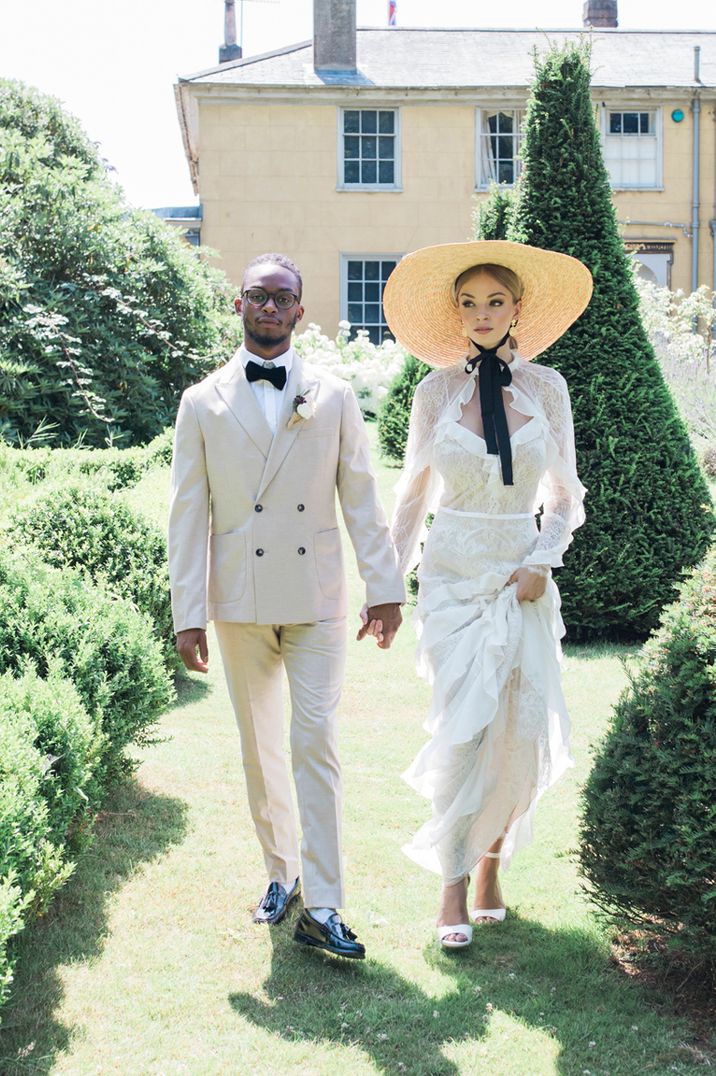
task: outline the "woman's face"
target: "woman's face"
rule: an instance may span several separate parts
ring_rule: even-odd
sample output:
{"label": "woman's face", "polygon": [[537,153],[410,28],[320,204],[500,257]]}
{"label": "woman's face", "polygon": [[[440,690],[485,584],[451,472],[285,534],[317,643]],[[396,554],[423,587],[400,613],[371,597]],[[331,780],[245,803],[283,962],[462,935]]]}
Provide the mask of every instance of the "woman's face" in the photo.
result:
{"label": "woman's face", "polygon": [[467,337],[479,343],[481,347],[489,348],[495,346],[509,330],[512,320],[519,315],[521,305],[520,301],[515,302],[510,291],[493,276],[485,272],[476,272],[462,281],[457,295],[458,311]]}

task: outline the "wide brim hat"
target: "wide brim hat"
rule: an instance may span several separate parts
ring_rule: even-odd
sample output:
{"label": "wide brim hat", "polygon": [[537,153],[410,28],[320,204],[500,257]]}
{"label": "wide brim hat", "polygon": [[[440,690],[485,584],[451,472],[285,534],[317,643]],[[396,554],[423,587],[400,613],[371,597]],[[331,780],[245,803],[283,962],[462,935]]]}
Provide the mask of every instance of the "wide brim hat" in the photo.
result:
{"label": "wide brim hat", "polygon": [[435,368],[450,366],[465,358],[468,348],[454,295],[453,284],[464,271],[480,264],[498,264],[514,271],[523,283],[522,308],[514,334],[521,357],[532,359],[548,348],[578,319],[589,303],[593,288],[591,272],[580,261],[568,255],[506,240],[492,240],[438,245],[422,248],[405,256],[391,273],[385,288],[383,303],[387,323],[396,340],[412,354]]}

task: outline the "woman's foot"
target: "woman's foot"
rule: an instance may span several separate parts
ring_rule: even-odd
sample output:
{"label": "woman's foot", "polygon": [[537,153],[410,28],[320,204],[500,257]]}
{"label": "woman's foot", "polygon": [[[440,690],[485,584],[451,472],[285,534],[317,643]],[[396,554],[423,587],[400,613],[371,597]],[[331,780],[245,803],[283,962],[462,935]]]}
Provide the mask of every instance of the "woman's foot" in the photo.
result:
{"label": "woman's foot", "polygon": [[[469,920],[467,906],[467,892],[470,878],[466,877],[456,884],[449,886],[443,886],[440,909],[437,922],[439,940],[443,946],[453,948],[467,946],[471,941],[472,929],[468,926]],[[443,933],[445,926],[467,927],[466,931],[457,929],[447,934]]]}
{"label": "woman's foot", "polygon": [[500,856],[498,852],[488,852],[480,861],[477,868],[473,910],[471,914],[474,921],[479,924],[501,922],[505,917],[505,907],[500,888],[498,877]]}

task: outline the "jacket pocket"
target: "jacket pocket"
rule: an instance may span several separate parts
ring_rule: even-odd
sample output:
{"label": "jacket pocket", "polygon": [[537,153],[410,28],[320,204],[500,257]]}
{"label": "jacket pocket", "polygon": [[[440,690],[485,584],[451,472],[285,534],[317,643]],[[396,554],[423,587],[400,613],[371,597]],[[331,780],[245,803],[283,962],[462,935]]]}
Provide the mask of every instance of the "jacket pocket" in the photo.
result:
{"label": "jacket pocket", "polygon": [[218,604],[234,602],[240,599],[245,591],[247,579],[246,536],[240,532],[230,532],[210,535],[209,562],[209,583],[208,592],[210,601]]}
{"label": "jacket pocket", "polygon": [[314,535],[314,547],[317,575],[319,586],[325,597],[332,599],[338,599],[341,595],[343,583],[343,571],[341,543],[338,527],[319,532]]}

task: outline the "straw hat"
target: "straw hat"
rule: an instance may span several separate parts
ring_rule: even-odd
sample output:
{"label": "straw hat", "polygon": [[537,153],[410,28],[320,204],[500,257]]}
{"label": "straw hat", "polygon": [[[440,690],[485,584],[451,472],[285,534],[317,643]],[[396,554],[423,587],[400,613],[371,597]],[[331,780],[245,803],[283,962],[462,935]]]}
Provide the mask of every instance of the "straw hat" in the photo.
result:
{"label": "straw hat", "polygon": [[521,357],[532,359],[553,344],[585,310],[592,295],[592,275],[585,265],[571,256],[509,241],[495,240],[440,245],[422,248],[405,256],[391,273],[384,292],[383,303],[387,322],[396,339],[411,353],[434,367],[454,365],[466,356],[468,347],[453,293],[454,281],[467,269],[483,263],[499,264],[513,270],[523,283],[522,307],[515,333]]}

